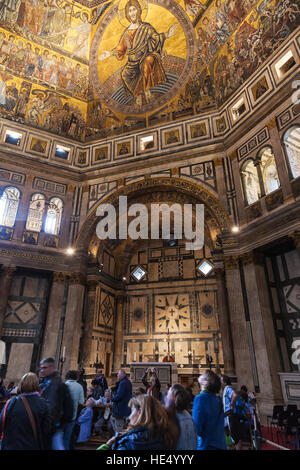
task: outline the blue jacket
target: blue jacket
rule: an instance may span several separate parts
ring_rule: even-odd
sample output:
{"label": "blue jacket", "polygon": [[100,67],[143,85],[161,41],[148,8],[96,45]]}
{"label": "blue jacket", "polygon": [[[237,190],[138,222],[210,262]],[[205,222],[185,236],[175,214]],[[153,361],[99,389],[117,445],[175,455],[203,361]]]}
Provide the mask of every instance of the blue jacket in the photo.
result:
{"label": "blue jacket", "polygon": [[194,422],[191,415],[185,410],[180,412],[176,411],[176,417],[177,417],[180,429],[180,435],[179,440],[176,447],[176,450],[197,450],[197,436]]}
{"label": "blue jacket", "polygon": [[124,418],[130,416],[131,410],[128,405],[129,400],[132,398],[132,385],[130,381],[125,377],[115,384],[118,386],[116,394],[113,395],[111,400],[113,403],[112,415],[115,417]]}
{"label": "blue jacket", "polygon": [[118,435],[116,440],[112,447],[112,450],[166,450],[167,448],[162,439],[155,439],[151,440],[149,436],[149,432],[145,426],[139,426],[127,432],[128,433]]}
{"label": "blue jacket", "polygon": [[93,411],[92,407],[85,407],[87,408],[83,409],[77,421],[78,424],[80,424],[80,432],[78,437],[77,442],[85,442],[89,440],[91,433],[92,424],[93,416]]}
{"label": "blue jacket", "polygon": [[203,391],[194,399],[192,416],[196,426],[198,444],[197,449],[202,450],[212,447],[222,450],[226,450],[224,427],[224,415],[222,403],[220,399],[217,395]]}

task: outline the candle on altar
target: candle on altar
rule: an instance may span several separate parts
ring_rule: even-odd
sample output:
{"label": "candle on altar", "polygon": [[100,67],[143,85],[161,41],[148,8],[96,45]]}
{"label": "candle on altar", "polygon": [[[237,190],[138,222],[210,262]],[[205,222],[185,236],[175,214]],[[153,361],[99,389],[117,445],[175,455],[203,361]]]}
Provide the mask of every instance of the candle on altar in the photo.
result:
{"label": "candle on altar", "polygon": [[136,363],[137,356],[136,352],[134,352],[134,360]]}
{"label": "candle on altar", "polygon": [[65,355],[66,347],[64,346],[63,348],[62,359],[65,359]]}
{"label": "candle on altar", "polygon": [[211,355],[210,344],[208,343],[207,349],[208,355]]}

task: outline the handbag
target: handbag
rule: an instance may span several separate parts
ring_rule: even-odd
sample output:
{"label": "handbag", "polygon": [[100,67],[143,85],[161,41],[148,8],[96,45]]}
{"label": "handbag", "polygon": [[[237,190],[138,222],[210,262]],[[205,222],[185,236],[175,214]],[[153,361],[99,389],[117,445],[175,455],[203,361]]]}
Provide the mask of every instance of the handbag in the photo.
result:
{"label": "handbag", "polygon": [[42,447],[40,446],[37,433],[35,420],[28,402],[26,398],[23,396],[21,396],[21,398],[27,412],[28,416],[32,429],[34,437],[34,438],[39,449]]}
{"label": "handbag", "polygon": [[5,420],[7,408],[10,401],[11,400],[8,400],[5,405],[5,406],[2,418],[2,430],[0,440],[0,451],[2,448],[2,443],[4,436],[4,432]]}

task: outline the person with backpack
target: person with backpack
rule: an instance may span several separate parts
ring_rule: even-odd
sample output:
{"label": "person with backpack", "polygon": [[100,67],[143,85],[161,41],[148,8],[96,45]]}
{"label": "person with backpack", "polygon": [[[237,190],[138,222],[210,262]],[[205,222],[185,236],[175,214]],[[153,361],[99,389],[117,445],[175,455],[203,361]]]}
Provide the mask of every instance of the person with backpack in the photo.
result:
{"label": "person with backpack", "polygon": [[73,420],[74,404],[67,385],[63,383],[59,374],[55,366],[55,360],[52,358],[45,358],[40,363],[40,377],[41,381],[40,386],[42,390],[41,396],[46,400],[49,406],[51,414],[53,427],[52,428],[52,450],[65,450],[65,448],[63,440],[65,425]]}
{"label": "person with backpack", "polygon": [[7,401],[0,415],[0,432],[2,444],[2,450],[46,450],[50,449],[50,439],[52,427],[51,414],[46,401],[40,397],[40,388],[37,375],[30,372],[23,376],[17,388],[17,392],[18,396],[14,397]]}

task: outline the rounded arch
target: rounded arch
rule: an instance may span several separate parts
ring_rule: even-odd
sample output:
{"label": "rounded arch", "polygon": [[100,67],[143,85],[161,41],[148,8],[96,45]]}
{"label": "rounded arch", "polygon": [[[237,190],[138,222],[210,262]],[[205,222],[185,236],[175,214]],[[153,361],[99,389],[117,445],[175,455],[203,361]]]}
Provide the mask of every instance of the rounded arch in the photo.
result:
{"label": "rounded arch", "polygon": [[[169,201],[170,202],[177,202],[183,204],[193,203],[204,204],[206,213],[206,218],[211,221],[211,225],[215,227],[215,231],[219,234],[230,231],[230,223],[229,216],[227,212],[215,196],[210,193],[206,188],[182,179],[173,177],[171,178],[147,178],[141,181],[135,182],[117,189],[112,193],[100,200],[94,207],[82,226],[76,240],[75,245],[76,248],[84,251],[88,249],[89,243],[95,233],[97,223],[99,218],[96,214],[97,209],[100,204],[108,203],[113,205],[117,205],[118,197],[123,196],[128,196],[128,205],[131,201],[145,203],[154,202],[156,203]],[[173,199],[170,195],[173,194]]]}

